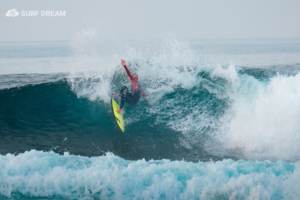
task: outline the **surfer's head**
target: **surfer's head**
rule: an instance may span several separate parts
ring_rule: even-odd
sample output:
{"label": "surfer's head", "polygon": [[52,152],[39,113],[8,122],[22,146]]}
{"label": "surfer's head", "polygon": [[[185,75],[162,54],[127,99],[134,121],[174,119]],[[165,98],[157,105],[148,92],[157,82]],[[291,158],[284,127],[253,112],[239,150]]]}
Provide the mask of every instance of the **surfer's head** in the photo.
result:
{"label": "surfer's head", "polygon": [[134,77],[137,81],[138,79],[138,74],[135,73],[131,75]]}

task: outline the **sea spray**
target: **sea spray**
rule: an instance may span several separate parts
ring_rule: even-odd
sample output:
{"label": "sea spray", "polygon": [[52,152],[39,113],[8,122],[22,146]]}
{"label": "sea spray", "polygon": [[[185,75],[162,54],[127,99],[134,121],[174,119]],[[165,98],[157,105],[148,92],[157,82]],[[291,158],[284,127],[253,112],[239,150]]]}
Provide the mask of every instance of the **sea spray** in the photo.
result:
{"label": "sea spray", "polygon": [[224,126],[229,127],[223,133],[226,138],[222,142],[226,148],[237,149],[241,149],[245,157],[252,159],[282,159],[294,161],[300,159],[299,154],[298,155],[300,138],[299,134],[300,128],[299,124],[296,119],[300,118],[300,93],[298,89],[300,85],[300,74],[293,76],[280,75],[278,74],[270,79],[268,82],[261,82],[250,77],[244,76],[240,77],[242,84],[239,90],[230,95],[233,101],[231,108],[225,118],[230,115],[231,121]]}

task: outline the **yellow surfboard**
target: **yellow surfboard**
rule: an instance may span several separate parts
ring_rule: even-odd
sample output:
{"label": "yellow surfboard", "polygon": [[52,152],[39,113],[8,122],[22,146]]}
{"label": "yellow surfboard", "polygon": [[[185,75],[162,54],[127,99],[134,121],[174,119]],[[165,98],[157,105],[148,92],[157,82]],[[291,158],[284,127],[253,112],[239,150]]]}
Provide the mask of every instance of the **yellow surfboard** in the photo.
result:
{"label": "yellow surfboard", "polygon": [[120,109],[120,108],[117,102],[112,98],[111,103],[113,112],[117,122],[121,130],[124,132],[125,128],[124,125],[123,114],[116,113],[118,112],[116,111]]}

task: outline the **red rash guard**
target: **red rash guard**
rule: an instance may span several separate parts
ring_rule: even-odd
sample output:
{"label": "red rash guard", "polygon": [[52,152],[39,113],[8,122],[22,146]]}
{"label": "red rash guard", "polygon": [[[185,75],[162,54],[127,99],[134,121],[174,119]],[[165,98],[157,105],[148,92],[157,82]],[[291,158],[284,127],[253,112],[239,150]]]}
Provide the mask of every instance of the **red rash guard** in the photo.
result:
{"label": "red rash guard", "polygon": [[[137,91],[139,90],[138,86],[139,87],[138,81],[134,78],[128,69],[126,65],[122,66],[124,67],[127,73],[127,74],[130,78],[130,79],[132,86],[133,90]],[[146,94],[144,93],[142,89],[140,89],[141,93],[146,100],[148,101]]]}

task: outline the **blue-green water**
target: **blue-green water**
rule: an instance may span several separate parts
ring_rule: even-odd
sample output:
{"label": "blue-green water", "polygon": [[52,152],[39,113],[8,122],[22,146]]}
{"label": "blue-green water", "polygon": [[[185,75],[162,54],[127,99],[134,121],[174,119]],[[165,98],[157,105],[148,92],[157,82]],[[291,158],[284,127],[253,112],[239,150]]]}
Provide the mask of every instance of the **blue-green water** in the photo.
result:
{"label": "blue-green water", "polygon": [[[4,199],[248,199],[297,199],[299,195],[300,126],[298,122],[300,117],[300,87],[299,63],[300,47],[298,39],[290,40],[194,41],[170,40],[147,43],[122,42],[122,44],[106,41],[102,43],[90,43],[85,41],[28,43],[24,42],[0,43],[0,136],[0,197]],[[131,86],[125,71],[120,64],[120,59],[125,59],[130,70],[139,74],[141,85],[152,104],[151,108],[142,98],[136,106],[125,105],[124,112],[126,131],[122,133],[116,123],[111,111],[110,100],[113,91],[117,91],[124,85]]]}

